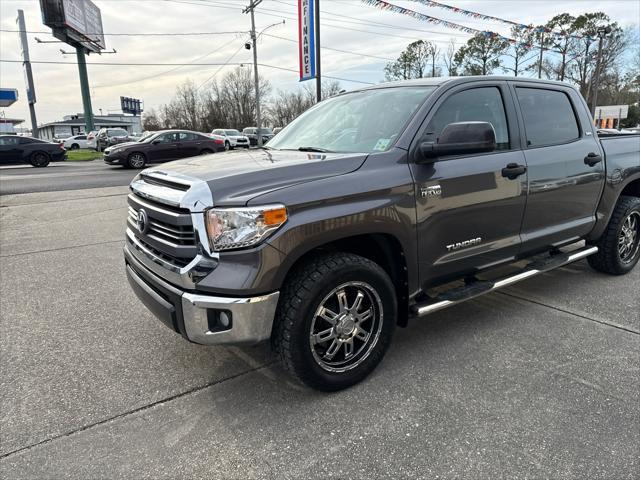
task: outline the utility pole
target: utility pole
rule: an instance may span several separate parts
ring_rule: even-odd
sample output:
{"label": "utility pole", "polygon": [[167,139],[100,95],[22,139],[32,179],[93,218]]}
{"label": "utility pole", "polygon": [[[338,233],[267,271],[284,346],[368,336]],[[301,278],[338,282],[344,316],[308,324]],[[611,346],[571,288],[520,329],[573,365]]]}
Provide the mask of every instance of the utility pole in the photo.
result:
{"label": "utility pole", "polygon": [[315,27],[314,25],[315,35],[315,48],[316,70],[316,89],[317,103],[321,102],[322,98],[321,64],[320,32],[320,0],[314,0],[314,19]]}
{"label": "utility pole", "polygon": [[82,99],[84,112],[85,128],[85,133],[88,134],[89,132],[94,130],[94,123],[88,78],[85,55],[86,55],[86,49],[81,46],[76,46],[76,50]]}
{"label": "utility pole", "polygon": [[599,42],[598,49],[596,66],[594,78],[594,82],[593,97],[592,102],[591,109],[592,117],[595,113],[595,110],[597,106],[598,92],[601,66],[602,58],[602,50],[604,38],[612,31],[611,26],[605,27],[599,27],[597,30],[597,34],[599,38]]}
{"label": "utility pole", "polygon": [[251,20],[251,35],[253,53],[254,73],[255,94],[256,104],[256,116],[257,138],[257,143],[258,147],[262,147],[261,122],[260,102],[259,81],[257,54],[257,39],[255,27],[254,10],[262,0],[251,0],[249,6],[244,11],[244,13],[250,12]]}
{"label": "utility pole", "polygon": [[545,34],[544,29],[541,34],[541,36],[540,43],[541,41],[540,50],[539,60],[538,71],[538,79],[541,79],[542,73],[542,68],[543,56],[544,48]]}
{"label": "utility pole", "polygon": [[23,10],[19,9],[17,20],[20,41],[21,45],[23,61],[23,66],[25,75],[27,98],[29,106],[30,116],[32,128],[32,137],[39,138],[35,109],[36,98],[30,59],[24,14]]}

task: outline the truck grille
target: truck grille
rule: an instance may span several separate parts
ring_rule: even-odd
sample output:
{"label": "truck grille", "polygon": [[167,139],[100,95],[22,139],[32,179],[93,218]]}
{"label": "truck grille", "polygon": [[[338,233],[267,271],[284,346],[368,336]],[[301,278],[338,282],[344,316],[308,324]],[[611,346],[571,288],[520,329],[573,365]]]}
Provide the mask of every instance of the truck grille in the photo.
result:
{"label": "truck grille", "polygon": [[[157,256],[170,263],[179,267],[185,266],[197,255],[197,243],[190,212],[186,209],[171,206],[132,194],[128,195],[129,213],[127,221],[129,227],[137,239],[147,248]],[[139,210],[144,209],[147,219],[147,226],[142,232],[138,225]]]}

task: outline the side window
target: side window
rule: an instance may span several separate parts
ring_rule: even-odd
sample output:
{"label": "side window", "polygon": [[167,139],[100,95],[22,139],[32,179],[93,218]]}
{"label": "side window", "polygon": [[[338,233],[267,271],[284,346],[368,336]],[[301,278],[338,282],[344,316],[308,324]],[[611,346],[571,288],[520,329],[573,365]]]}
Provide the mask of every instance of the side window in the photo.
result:
{"label": "side window", "polygon": [[19,141],[19,137],[4,137],[0,138],[0,145],[17,145]]}
{"label": "side window", "polygon": [[471,121],[481,121],[490,123],[495,130],[497,147],[498,150],[506,150],[510,148],[509,134],[504,105],[500,91],[497,87],[482,87],[466,90],[453,94],[442,103],[428,125],[425,132],[425,140],[436,142],[444,128],[451,123]]}
{"label": "side window", "polygon": [[195,138],[194,134],[187,132],[181,132],[177,135],[179,135],[179,141],[190,141],[195,139],[194,136]]}
{"label": "side window", "polygon": [[79,140],[86,140],[87,138],[87,136],[85,135],[79,135],[81,136],[77,136],[76,139]]}
{"label": "side window", "polygon": [[528,146],[543,146],[570,142],[579,138],[580,134],[575,114],[568,97],[563,91],[534,88],[516,87],[518,101],[523,117]]}
{"label": "side window", "polygon": [[24,137],[21,137],[20,136],[19,141],[15,142],[21,144],[26,144],[35,143],[32,139]]}

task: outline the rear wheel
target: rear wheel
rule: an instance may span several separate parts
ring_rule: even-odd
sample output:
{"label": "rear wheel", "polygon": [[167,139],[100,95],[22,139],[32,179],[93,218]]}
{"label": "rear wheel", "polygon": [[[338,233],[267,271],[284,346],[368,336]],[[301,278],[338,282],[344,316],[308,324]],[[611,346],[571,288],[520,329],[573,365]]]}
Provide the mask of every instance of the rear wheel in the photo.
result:
{"label": "rear wheel", "polygon": [[393,284],[383,269],[372,261],[356,255],[343,253],[333,253],[315,257],[301,266],[289,279],[283,289],[276,315],[272,340],[273,346],[285,367],[298,379],[310,387],[325,391],[333,391],[346,388],[364,379],[381,361],[389,345],[395,328],[397,305]]}
{"label": "rear wheel", "polygon": [[30,164],[35,167],[40,168],[46,167],[50,163],[50,159],[49,155],[45,152],[34,152],[30,158]]}
{"label": "rear wheel", "polygon": [[126,166],[129,168],[139,169],[144,167],[146,163],[146,158],[144,154],[136,152],[129,155],[126,162]]}
{"label": "rear wheel", "polygon": [[214,150],[207,149],[203,149],[200,153],[200,155],[206,155],[215,153],[212,151]]}
{"label": "rear wheel", "polygon": [[225,151],[227,151],[231,149],[231,146],[229,141],[225,141],[225,146],[224,144]]}
{"label": "rear wheel", "polygon": [[79,145],[75,143],[71,145],[70,149],[73,150],[79,149]]}
{"label": "rear wheel", "polygon": [[632,270],[640,258],[640,198],[625,196],[621,196],[617,203],[606,230],[595,245],[599,247],[598,253],[587,258],[591,267],[599,271],[615,275],[625,274]]}

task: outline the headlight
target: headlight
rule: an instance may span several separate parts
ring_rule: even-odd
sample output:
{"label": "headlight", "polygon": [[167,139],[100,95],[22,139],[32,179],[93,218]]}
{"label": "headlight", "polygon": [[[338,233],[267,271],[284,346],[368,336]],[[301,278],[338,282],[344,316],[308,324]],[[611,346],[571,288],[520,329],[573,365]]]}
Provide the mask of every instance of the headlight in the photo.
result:
{"label": "headlight", "polygon": [[270,235],[287,221],[287,209],[282,205],[268,205],[270,206],[239,208],[217,209],[210,209],[205,212],[205,217],[208,236],[212,249],[216,251],[249,247],[258,243]]}

